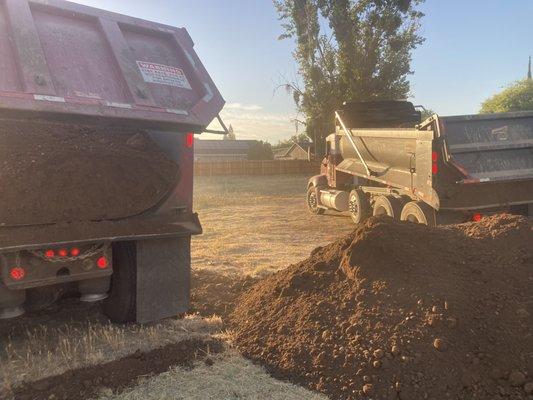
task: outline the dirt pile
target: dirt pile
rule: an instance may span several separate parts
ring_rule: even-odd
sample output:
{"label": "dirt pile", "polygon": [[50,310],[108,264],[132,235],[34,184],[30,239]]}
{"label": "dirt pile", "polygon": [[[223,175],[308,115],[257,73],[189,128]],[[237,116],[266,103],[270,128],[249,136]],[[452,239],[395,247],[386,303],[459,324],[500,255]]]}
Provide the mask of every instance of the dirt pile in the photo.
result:
{"label": "dirt pile", "polygon": [[44,224],[62,221],[67,222],[73,221],[118,219],[138,214],[156,205],[166,197],[178,180],[179,169],[143,131],[131,129],[111,128],[26,121],[1,120],[0,125],[0,225]]}
{"label": "dirt pile", "polygon": [[328,246],[314,250],[308,259],[258,283],[240,298],[231,319],[237,345],[245,355],[266,365],[276,376],[286,378],[327,394],[333,399],[358,399],[365,396],[374,399],[533,399],[533,234],[531,222],[524,218],[504,215],[485,219],[478,223],[441,228],[433,228],[412,224],[401,224],[388,219],[371,219],[348,236]]}

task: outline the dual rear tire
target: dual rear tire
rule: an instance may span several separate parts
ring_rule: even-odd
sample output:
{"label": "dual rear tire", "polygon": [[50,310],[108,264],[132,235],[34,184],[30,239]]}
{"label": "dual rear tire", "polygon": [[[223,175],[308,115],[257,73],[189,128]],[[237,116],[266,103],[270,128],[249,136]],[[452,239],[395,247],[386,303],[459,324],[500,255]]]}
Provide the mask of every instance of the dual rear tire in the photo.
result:
{"label": "dual rear tire", "polygon": [[376,197],[372,206],[370,202],[369,196],[360,189],[356,189],[351,192],[349,205],[350,209],[350,214],[354,223],[358,224],[363,222],[368,218],[372,216],[387,216],[399,221],[409,222],[432,226],[436,226],[435,210],[426,204],[422,202],[411,201],[407,202],[399,197],[380,195]]}
{"label": "dual rear tire", "polygon": [[[403,221],[432,226],[436,226],[436,217],[435,210],[426,204],[419,201],[406,201],[401,197],[397,197],[389,195],[378,195],[371,205],[370,196],[360,189],[355,189],[350,192],[349,201],[349,210],[351,218],[355,224],[361,223],[372,216],[387,216],[399,221]],[[316,187],[312,186],[308,188],[307,197],[307,202],[308,208],[311,213],[319,215],[325,212],[324,208],[319,207],[318,198],[318,191]]]}
{"label": "dual rear tire", "polygon": [[405,204],[402,210],[400,218],[402,222],[403,221],[432,226],[436,225],[436,211],[425,203],[412,201],[406,204]]}

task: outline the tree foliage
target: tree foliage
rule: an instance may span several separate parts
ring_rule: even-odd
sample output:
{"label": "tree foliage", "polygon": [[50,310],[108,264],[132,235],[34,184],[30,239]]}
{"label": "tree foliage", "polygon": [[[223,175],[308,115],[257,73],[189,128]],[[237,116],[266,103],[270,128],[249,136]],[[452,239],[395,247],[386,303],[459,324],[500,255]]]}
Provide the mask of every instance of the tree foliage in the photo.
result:
{"label": "tree foliage", "polygon": [[488,99],[482,104],[481,113],[515,112],[516,111],[533,111],[533,80],[529,79],[516,82],[497,94]]}
{"label": "tree foliage", "polygon": [[300,133],[292,136],[288,139],[284,140],[280,140],[275,146],[272,146],[277,149],[291,146],[295,143],[310,143],[311,141],[308,136],[304,133]]}
{"label": "tree foliage", "polygon": [[431,109],[423,109],[421,113],[421,120],[424,121],[429,118],[438,113]]}
{"label": "tree foliage", "polygon": [[[333,130],[333,112],[345,101],[360,101],[376,99],[405,99],[409,93],[409,83],[406,77],[410,74],[411,52],[424,41],[418,33],[420,21],[423,15],[417,8],[424,0],[274,0],[285,32],[279,39],[294,38],[296,42],[295,58],[298,64],[302,85],[292,82],[284,86],[293,93],[298,109],[307,117],[307,132],[318,146],[323,138]],[[328,28],[321,28],[321,21],[328,22]]]}
{"label": "tree foliage", "polygon": [[272,149],[271,143],[260,141],[258,141],[251,145],[248,151],[248,160],[274,160],[274,155]]}

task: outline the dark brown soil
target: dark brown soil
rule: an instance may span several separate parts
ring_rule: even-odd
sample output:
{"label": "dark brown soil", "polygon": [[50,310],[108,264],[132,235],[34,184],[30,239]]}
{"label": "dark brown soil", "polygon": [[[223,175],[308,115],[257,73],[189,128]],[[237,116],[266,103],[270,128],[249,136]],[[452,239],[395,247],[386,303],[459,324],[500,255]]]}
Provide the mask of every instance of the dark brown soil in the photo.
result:
{"label": "dark brown soil", "polygon": [[48,399],[65,400],[94,398],[101,388],[109,388],[115,391],[123,389],[137,382],[138,377],[166,372],[172,366],[193,367],[193,363],[198,360],[207,359],[208,355],[220,353],[223,349],[223,343],[217,340],[205,340],[195,339],[185,341],[175,344],[171,344],[147,353],[136,353],[122,359],[99,365],[70,371],[63,374],[23,385],[15,390],[14,396],[15,400],[29,400]]}
{"label": "dark brown soil", "polygon": [[451,399],[529,399],[526,391],[532,389],[533,371],[533,234],[531,222],[521,217],[503,215],[485,219],[480,222],[439,228],[394,222],[388,219],[371,219],[348,236],[325,247],[314,250],[310,258],[258,283],[240,298],[231,319],[237,345],[245,355],[266,365],[273,374],[327,394],[333,399]]}
{"label": "dark brown soil", "polygon": [[192,270],[191,293],[191,307],[189,312],[193,313],[197,313],[205,317],[216,315],[221,317],[225,320],[228,315],[233,311],[236,305],[237,298],[245,291],[251,287],[257,280],[248,276],[244,277],[237,274],[224,274],[217,272],[202,269],[202,270]]}
{"label": "dark brown soil", "polygon": [[165,155],[146,133],[140,130],[25,121],[1,120],[0,125],[0,185],[2,192],[0,203],[0,225],[28,225],[62,222],[117,219],[139,214],[156,205],[165,198],[177,182],[179,170],[177,165],[169,159]]}

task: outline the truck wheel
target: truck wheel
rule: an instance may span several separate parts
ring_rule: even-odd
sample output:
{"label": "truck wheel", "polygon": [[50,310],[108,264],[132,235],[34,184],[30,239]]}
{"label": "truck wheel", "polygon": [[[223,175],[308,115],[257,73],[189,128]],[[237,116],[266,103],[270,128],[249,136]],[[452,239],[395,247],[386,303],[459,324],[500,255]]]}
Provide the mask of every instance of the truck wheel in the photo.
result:
{"label": "truck wheel", "polygon": [[372,215],[372,210],[367,196],[361,189],[357,189],[350,192],[349,205],[349,209],[351,217],[354,223],[358,224],[363,222],[367,219]]}
{"label": "truck wheel", "polygon": [[113,244],[113,274],[111,278],[111,288],[109,297],[104,301],[103,308],[104,314],[114,322],[123,323],[135,322],[136,318],[136,247],[135,242],[118,242]]}
{"label": "truck wheel", "polygon": [[422,202],[415,202],[413,201],[406,204],[403,208],[401,215],[401,220],[430,226],[435,226],[435,210],[426,204]]}
{"label": "truck wheel", "polygon": [[325,209],[318,207],[317,187],[312,186],[308,188],[307,195],[307,203],[309,211],[313,214],[318,215],[324,214],[325,210]]}
{"label": "truck wheel", "polygon": [[373,207],[373,216],[387,216],[397,220],[400,220],[402,209],[402,204],[400,200],[392,196],[387,196],[381,195],[376,198]]}

